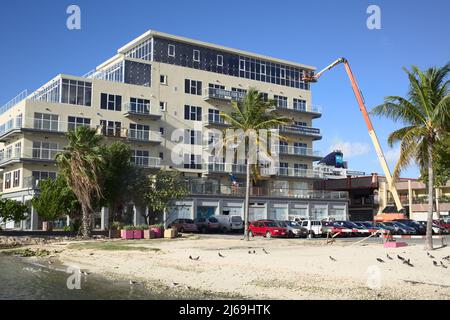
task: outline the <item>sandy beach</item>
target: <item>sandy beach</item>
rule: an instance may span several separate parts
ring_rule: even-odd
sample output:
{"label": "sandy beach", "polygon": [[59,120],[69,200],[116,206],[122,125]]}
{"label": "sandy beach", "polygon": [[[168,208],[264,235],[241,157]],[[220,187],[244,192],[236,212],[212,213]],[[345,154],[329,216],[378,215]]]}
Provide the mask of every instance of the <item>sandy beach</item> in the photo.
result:
{"label": "sandy beach", "polygon": [[[142,240],[95,240],[86,242],[74,241],[29,246],[33,248],[43,247],[56,253],[42,259],[58,261],[67,266],[75,266],[92,273],[105,276],[110,279],[131,280],[144,284],[150,288],[158,286],[160,290],[168,289],[188,294],[192,291],[228,298],[247,299],[450,299],[450,261],[443,260],[445,267],[433,265],[433,260],[439,264],[443,257],[450,255],[450,247],[445,247],[431,252],[434,258],[429,257],[421,244],[394,249],[386,249],[379,243],[349,245],[352,243],[337,240],[334,244],[326,244],[326,240],[275,239],[255,238],[248,242],[235,237],[206,237],[195,235],[171,240],[164,239]],[[397,255],[409,259],[413,266],[406,265]]]}

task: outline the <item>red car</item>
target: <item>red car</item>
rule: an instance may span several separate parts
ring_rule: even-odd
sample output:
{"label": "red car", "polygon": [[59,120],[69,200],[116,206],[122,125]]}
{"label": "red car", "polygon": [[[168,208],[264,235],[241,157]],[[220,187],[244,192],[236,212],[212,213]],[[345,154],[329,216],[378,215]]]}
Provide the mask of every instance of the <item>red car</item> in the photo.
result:
{"label": "red car", "polygon": [[278,227],[276,223],[272,221],[268,221],[260,220],[259,221],[251,222],[249,226],[249,235],[250,237],[257,236],[265,236],[266,238],[277,237],[287,237],[287,229],[282,227]]}

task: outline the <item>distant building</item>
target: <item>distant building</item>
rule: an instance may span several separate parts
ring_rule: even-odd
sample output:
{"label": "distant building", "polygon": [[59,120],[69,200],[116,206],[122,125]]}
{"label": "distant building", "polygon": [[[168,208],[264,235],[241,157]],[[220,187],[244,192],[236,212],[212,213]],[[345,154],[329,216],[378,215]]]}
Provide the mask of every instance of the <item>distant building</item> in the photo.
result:
{"label": "distant building", "polygon": [[[345,191],[349,192],[349,216],[350,220],[357,221],[372,220],[374,216],[381,213],[385,208],[396,208],[390,192],[388,191],[386,178],[373,173],[371,176],[353,177],[349,177],[338,179],[329,179],[315,183],[315,187],[320,190],[333,191]],[[417,220],[426,220],[428,209],[428,191],[426,185],[417,179],[401,179],[395,184],[400,197],[402,204],[410,218]],[[438,217],[438,211],[441,218],[450,218],[450,180],[446,185],[435,189],[434,218]]]}
{"label": "distant building", "polygon": [[365,176],[365,172],[355,171],[348,169],[348,163],[343,160],[343,154],[340,150],[336,150],[323,158],[316,164],[315,164],[313,169],[316,174],[321,175],[327,179],[335,179],[344,178],[348,176],[356,177],[361,176]]}

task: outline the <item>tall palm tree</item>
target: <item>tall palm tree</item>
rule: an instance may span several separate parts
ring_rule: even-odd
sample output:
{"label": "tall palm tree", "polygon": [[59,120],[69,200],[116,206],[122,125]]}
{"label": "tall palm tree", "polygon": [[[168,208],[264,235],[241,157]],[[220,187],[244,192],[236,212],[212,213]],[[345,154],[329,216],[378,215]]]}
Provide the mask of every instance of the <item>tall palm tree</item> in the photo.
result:
{"label": "tall palm tree", "polygon": [[449,82],[450,62],[441,68],[433,67],[424,72],[414,65],[411,71],[404,69],[408,76],[410,81],[408,94],[405,98],[397,96],[387,96],[384,103],[374,108],[371,112],[376,115],[384,116],[396,122],[401,122],[406,126],[391,133],[388,138],[388,143],[391,147],[395,142],[400,142],[400,156],[394,170],[394,181],[398,178],[400,173],[411,161],[415,161],[421,169],[428,171],[428,216],[425,249],[433,250],[432,233],[433,205],[433,156],[436,151],[436,147],[448,138],[450,126],[450,105]]}
{"label": "tall palm tree", "polygon": [[74,131],[70,131],[66,133],[68,144],[64,147],[64,151],[57,154],[56,159],[60,174],[64,175],[69,186],[76,196],[81,206],[82,212],[82,234],[84,238],[90,238],[91,234],[91,218],[94,211],[95,204],[101,197],[101,191],[100,172],[102,167],[103,161],[100,145],[102,137],[96,134],[96,131],[84,126],[80,126]]}
{"label": "tall palm tree", "polygon": [[243,100],[239,102],[233,101],[232,106],[233,110],[230,114],[222,112],[220,114],[223,119],[229,123],[232,129],[237,130],[241,130],[244,134],[246,169],[246,189],[244,215],[244,236],[247,241],[249,240],[248,224],[249,210],[250,186],[252,171],[252,164],[250,163],[249,146],[249,135],[255,132],[258,143],[267,143],[264,138],[259,136],[258,130],[263,129],[273,129],[291,122],[291,120],[276,113],[276,104],[274,100],[266,101],[263,96],[255,88],[250,88]]}

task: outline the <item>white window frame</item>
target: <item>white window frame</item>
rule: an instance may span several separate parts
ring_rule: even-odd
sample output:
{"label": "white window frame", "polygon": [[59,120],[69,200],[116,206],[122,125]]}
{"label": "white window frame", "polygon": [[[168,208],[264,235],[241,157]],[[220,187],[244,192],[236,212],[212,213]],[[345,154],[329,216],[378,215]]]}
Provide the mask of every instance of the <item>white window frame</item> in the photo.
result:
{"label": "white window frame", "polygon": [[167,109],[167,102],[161,101],[160,102],[160,110],[162,111],[166,111]]}
{"label": "white window frame", "polygon": [[[176,45],[170,44],[168,46],[168,56],[171,57],[175,57],[175,46]],[[171,54],[171,49],[173,50],[173,54]]]}
{"label": "white window frame", "polygon": [[[261,62],[260,67],[260,75],[266,75],[266,64]],[[264,67],[264,71],[263,73],[263,69]]]}
{"label": "white window frame", "polygon": [[[160,83],[163,85],[168,85],[168,76],[166,75],[160,74]],[[161,81],[161,77],[163,77],[164,81]]]}
{"label": "white window frame", "polygon": [[[194,49],[193,52],[193,61],[196,62],[200,62],[200,50]],[[198,54],[198,59],[196,59],[196,54]]]}
{"label": "white window frame", "polygon": [[[216,60],[217,66],[223,66],[223,55],[217,55],[217,62]],[[220,59],[220,64],[219,62]]]}

